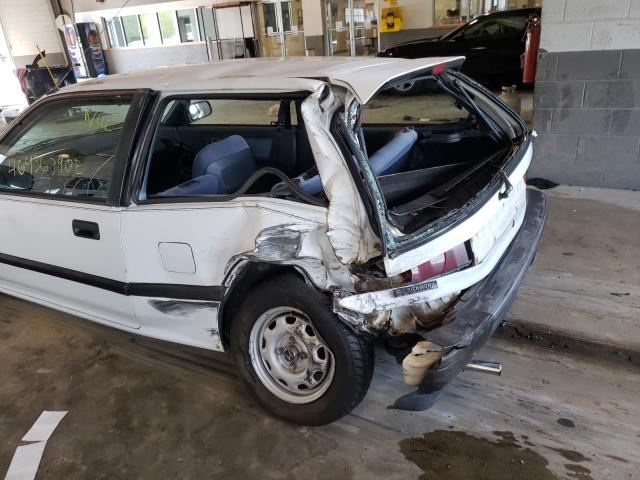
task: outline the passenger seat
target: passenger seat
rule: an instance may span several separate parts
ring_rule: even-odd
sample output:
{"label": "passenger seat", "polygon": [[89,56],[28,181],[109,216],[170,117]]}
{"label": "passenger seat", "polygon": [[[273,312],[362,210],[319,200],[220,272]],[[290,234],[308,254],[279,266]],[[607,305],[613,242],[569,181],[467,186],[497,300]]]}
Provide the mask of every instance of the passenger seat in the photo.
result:
{"label": "passenger seat", "polygon": [[244,138],[238,135],[232,135],[222,140],[209,144],[199,151],[194,158],[192,170],[192,179],[158,194],[160,196],[166,196],[221,195],[235,193],[257,169],[255,157],[251,149]]}

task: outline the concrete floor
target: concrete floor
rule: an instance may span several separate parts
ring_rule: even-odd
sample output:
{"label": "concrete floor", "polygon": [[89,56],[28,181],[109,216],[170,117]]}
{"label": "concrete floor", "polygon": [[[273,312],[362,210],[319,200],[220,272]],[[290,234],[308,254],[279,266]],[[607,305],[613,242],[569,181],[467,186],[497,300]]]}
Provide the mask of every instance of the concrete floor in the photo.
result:
{"label": "concrete floor", "polygon": [[546,191],[550,203],[549,217],[536,260],[530,269],[516,301],[508,317],[510,321],[524,324],[538,331],[552,331],[558,334],[640,353],[640,208],[640,192],[560,186]]}
{"label": "concrete floor", "polygon": [[152,341],[138,339],[0,294],[0,379],[0,474],[4,473],[21,438],[43,410],[69,410],[47,444],[37,478],[58,479],[83,478],[107,479],[208,478],[367,478],[514,479],[580,478],[585,479],[639,479],[640,464],[640,408],[636,399],[640,386],[640,372],[616,364],[603,364],[492,338],[482,357],[502,361],[506,369],[500,378],[463,372],[431,411],[416,413],[390,411],[385,408],[401,393],[408,391],[392,358],[379,350],[375,376],[369,393],[355,412],[336,423],[322,428],[305,428],[288,425],[264,414],[234,377],[232,367]]}
{"label": "concrete floor", "polygon": [[[631,364],[563,353],[493,338],[480,356],[504,363],[502,378],[462,373],[431,411],[415,413],[386,410],[396,397],[408,391],[393,360],[379,349],[373,385],[361,405],[341,421],[323,428],[298,428],[268,417],[250,398],[223,357],[212,356],[125,334],[0,294],[0,468],[5,473],[19,441],[43,410],[69,410],[47,444],[37,478],[57,479],[84,478],[114,479],[119,478],[266,478],[505,479],[640,479],[640,371]],[[637,346],[640,328],[637,303],[640,266],[637,251],[640,193],[561,187],[547,191],[552,208],[539,253],[508,318],[618,345]]]}

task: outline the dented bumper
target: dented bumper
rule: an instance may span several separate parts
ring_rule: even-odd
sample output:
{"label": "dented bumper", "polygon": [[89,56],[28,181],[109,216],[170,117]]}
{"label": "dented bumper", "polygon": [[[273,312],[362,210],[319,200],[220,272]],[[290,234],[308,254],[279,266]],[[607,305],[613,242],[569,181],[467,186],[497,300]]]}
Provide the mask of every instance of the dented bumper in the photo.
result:
{"label": "dented bumper", "polygon": [[507,314],[528,269],[536,254],[547,214],[547,202],[543,193],[535,190],[528,190],[526,211],[522,225],[497,265],[484,279],[464,292],[459,301],[445,316],[442,326],[428,332],[423,336],[430,342],[442,348],[443,354],[439,363],[435,363],[427,372],[416,391],[399,398],[391,408],[416,411],[430,408],[446,386],[467,364],[489,338]]}

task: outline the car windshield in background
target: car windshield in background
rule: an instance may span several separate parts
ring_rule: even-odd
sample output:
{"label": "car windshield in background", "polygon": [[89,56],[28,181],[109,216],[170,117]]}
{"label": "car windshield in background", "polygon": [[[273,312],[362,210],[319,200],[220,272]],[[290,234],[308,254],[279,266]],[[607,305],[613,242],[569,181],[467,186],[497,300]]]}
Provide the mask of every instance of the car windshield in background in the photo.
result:
{"label": "car windshield in background", "polygon": [[115,153],[125,119],[130,108],[131,97],[118,97],[84,99],[80,98],[62,100],[45,103],[22,121],[16,130],[0,144],[0,189],[25,190],[42,194],[87,197],[106,198],[113,169]]}

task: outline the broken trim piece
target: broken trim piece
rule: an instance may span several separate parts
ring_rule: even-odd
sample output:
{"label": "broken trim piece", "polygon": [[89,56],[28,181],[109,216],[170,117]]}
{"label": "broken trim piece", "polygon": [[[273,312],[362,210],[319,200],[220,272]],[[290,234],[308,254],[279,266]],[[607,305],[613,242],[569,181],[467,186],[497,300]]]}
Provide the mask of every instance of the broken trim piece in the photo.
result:
{"label": "broken trim piece", "polygon": [[466,367],[478,349],[482,347],[506,316],[529,267],[535,257],[547,215],[547,202],[543,193],[535,190],[529,190],[528,195],[526,216],[521,228],[499,263],[489,276],[465,292],[460,300],[445,316],[442,326],[423,335],[424,338],[442,347],[444,352],[440,362],[429,369],[417,390],[398,399],[391,408],[418,411],[430,408],[451,380]]}

